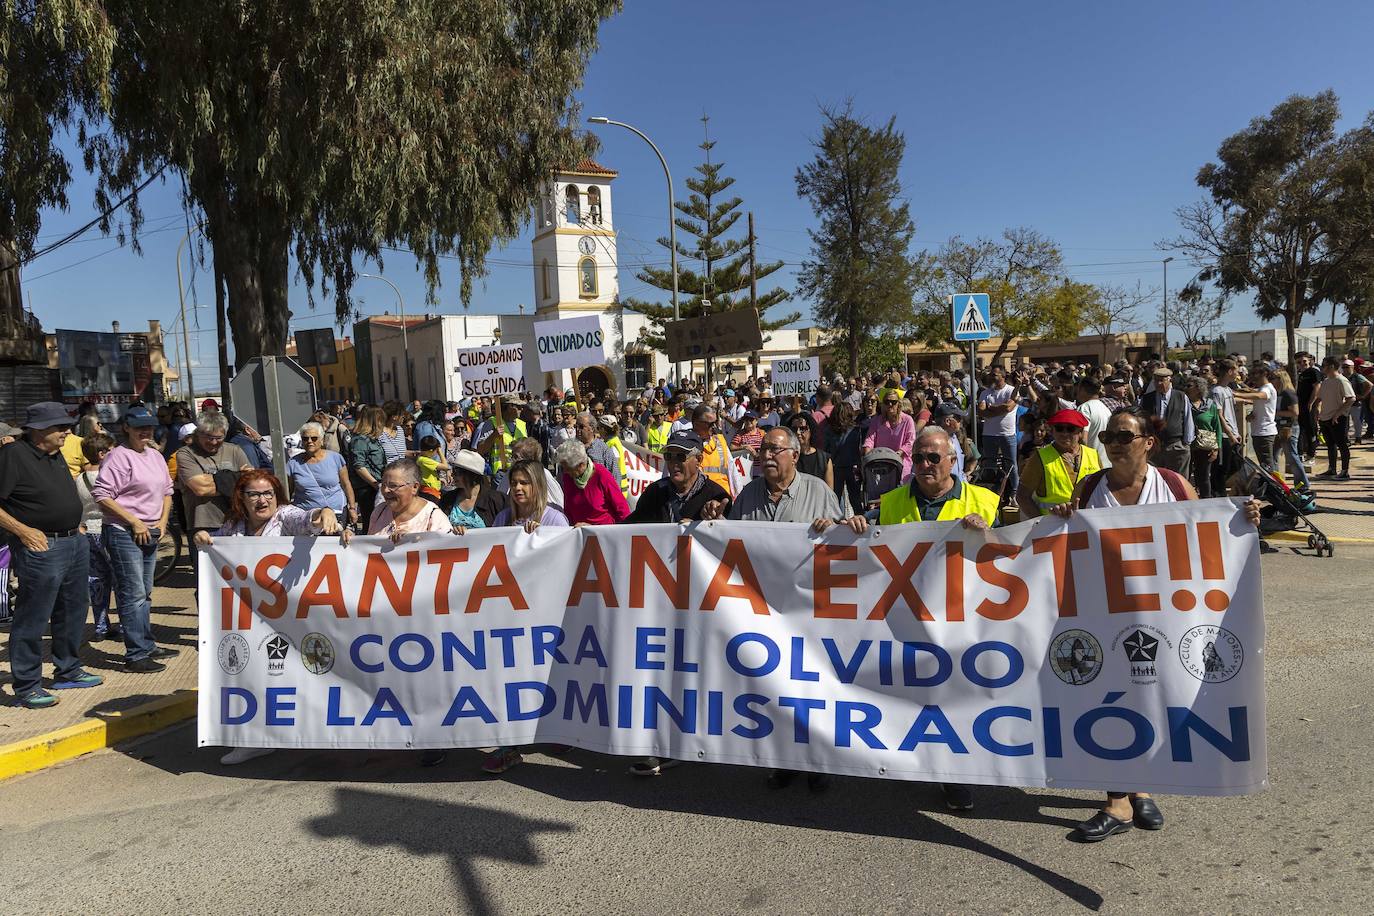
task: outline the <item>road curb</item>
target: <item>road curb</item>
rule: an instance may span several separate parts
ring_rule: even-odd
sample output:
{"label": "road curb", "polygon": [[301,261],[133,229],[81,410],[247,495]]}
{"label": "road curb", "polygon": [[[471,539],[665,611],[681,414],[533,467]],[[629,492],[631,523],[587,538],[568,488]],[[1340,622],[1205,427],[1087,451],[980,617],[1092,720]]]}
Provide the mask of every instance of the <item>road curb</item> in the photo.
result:
{"label": "road curb", "polygon": [[[1292,531],[1283,531],[1262,536],[1264,540],[1300,543],[1306,545],[1308,541],[1308,534]],[[1332,543],[1364,545],[1374,545],[1374,538],[1363,538],[1330,536],[1326,539]]]}
{"label": "road curb", "polygon": [[64,761],[111,746],[126,740],[153,732],[195,716],[197,711],[197,691],[191,688],[150,701],[122,712],[96,714],[92,719],[42,735],[0,746],[0,780],[43,769]]}

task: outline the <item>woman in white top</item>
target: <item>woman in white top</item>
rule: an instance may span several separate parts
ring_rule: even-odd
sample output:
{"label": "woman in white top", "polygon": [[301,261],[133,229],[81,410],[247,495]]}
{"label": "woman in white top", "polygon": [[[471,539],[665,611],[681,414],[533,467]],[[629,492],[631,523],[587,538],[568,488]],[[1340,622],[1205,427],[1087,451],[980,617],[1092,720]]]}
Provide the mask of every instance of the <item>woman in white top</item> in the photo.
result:
{"label": "woman in white top", "polygon": [[380,499],[373,511],[368,528],[369,535],[387,535],[395,542],[405,535],[426,532],[453,533],[453,526],[445,513],[434,503],[420,497],[421,473],[418,464],[411,458],[402,458],[387,465],[380,481],[379,491]]}
{"label": "woman in white top", "polygon": [[1278,395],[1270,380],[1270,370],[1260,363],[1252,368],[1248,377],[1252,390],[1234,392],[1235,400],[1247,402],[1251,405],[1251,439],[1257,462],[1267,471],[1275,471],[1277,467],[1274,446],[1278,432],[1276,414]]}
{"label": "woman in white top", "polygon": [[[1152,466],[1147,459],[1161,443],[1150,419],[1128,408],[1114,413],[1099,438],[1106,448],[1112,464],[1110,468],[1085,478],[1077,484],[1072,505],[1053,507],[1054,514],[1069,516],[1075,507],[1085,509],[1157,504],[1198,499],[1197,494],[1191,483],[1173,471]],[[1097,842],[1136,826],[1149,830],[1161,829],[1165,820],[1156,803],[1146,792],[1108,792],[1106,803],[1098,813],[1075,827],[1072,837],[1081,842]],[[1246,515],[1252,523],[1259,524],[1259,506],[1252,500],[1246,504]]]}

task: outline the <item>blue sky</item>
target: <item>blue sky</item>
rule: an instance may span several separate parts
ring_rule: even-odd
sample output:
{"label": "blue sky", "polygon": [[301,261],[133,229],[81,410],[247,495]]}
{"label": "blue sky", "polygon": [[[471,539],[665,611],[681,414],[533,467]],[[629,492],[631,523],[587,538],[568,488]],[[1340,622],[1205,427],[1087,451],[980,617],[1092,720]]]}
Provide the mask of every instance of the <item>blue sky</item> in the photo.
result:
{"label": "blue sky", "polygon": [[[794,176],[819,128],[818,105],[853,98],[856,112],[877,121],[894,115],[909,143],[902,176],[921,247],[937,247],[952,234],[996,236],[1005,227],[1034,226],[1062,245],[1071,277],[1088,282],[1159,285],[1161,270],[1155,243],[1178,233],[1174,209],[1200,196],[1193,178],[1224,138],[1289,95],[1333,88],[1341,99],[1344,129],[1359,123],[1374,106],[1374,72],[1367,41],[1374,32],[1374,5],[1353,2],[1093,3],[779,2],[630,2],[624,13],[605,24],[580,97],[586,116],[603,115],[632,123],[654,138],[670,162],[680,199],[688,195],[683,181],[701,160],[702,113],[709,114],[715,153],[757,221],[761,257],[788,262],[774,278],[790,290],[793,272],[806,253],[812,214],[795,193]],[[171,323],[178,309],[174,253],[186,222],[171,184],[147,192],[142,257],[94,233],[28,266],[24,276],[26,296],[46,327],[104,328],[115,318],[127,329],[144,327],[149,317]],[[667,227],[662,172],[647,145],[621,128],[597,128],[603,144],[599,160],[621,172],[613,187],[623,295],[646,297],[653,292],[633,277],[634,263],[665,257],[654,241]],[[491,257],[498,260],[472,296],[473,313],[510,312],[533,298],[528,233]],[[189,295],[200,304],[197,365],[214,362],[213,292],[204,267],[194,285],[184,259]],[[53,240],[93,216],[90,180],[83,175],[71,189],[72,209],[46,216],[42,235]],[[384,273],[401,288],[410,312],[424,309],[425,284],[409,256],[392,254]],[[332,320],[332,302],[319,302],[313,314],[299,285],[292,293],[293,327],[324,327]],[[394,309],[394,293],[378,281],[360,280],[356,292],[366,312]],[[447,274],[436,311],[459,312],[457,275]],[[1233,329],[1260,326],[1247,307],[1238,304],[1225,323]],[[1174,289],[1192,273],[1174,263],[1169,285]],[[1156,308],[1141,316],[1154,328]]]}

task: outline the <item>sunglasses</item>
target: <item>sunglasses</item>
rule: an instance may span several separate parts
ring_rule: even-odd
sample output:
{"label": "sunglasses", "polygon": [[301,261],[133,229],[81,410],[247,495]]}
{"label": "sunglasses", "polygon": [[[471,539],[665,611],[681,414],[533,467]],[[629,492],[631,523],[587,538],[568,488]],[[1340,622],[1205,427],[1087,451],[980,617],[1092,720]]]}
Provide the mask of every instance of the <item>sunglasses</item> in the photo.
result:
{"label": "sunglasses", "polygon": [[1138,438],[1146,438],[1146,436],[1125,431],[1107,431],[1099,434],[1099,440],[1106,445],[1127,445]]}
{"label": "sunglasses", "polygon": [[896,399],[888,399],[883,401],[885,406],[893,406],[897,405],[901,402]]}
{"label": "sunglasses", "polygon": [[1051,426],[1052,431],[1056,433],[1072,433],[1081,431],[1081,427],[1070,424],[1055,424]]}
{"label": "sunglasses", "polygon": [[933,466],[937,465],[947,457],[947,456],[937,452],[925,452],[923,453],[913,453],[912,458],[913,465],[919,465],[928,464]]}

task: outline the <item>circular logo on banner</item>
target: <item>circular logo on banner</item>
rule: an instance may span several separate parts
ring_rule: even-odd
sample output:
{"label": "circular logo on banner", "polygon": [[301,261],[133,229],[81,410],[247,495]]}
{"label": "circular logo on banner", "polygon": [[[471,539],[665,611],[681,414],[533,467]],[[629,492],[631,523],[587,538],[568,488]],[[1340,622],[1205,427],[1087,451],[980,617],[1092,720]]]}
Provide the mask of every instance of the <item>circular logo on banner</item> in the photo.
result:
{"label": "circular logo on banner", "polygon": [[217,653],[218,661],[222,669],[229,675],[236,675],[240,673],[247,667],[250,653],[248,641],[239,633],[229,633],[222,638],[219,644]]}
{"label": "circular logo on banner", "polygon": [[1188,630],[1180,639],[1178,651],[1180,660],[1187,671],[1198,679],[1208,683],[1219,683],[1229,680],[1242,669],[1244,658],[1243,645],[1237,636],[1225,628],[1214,625],[1201,625]]}
{"label": "circular logo on banner", "polygon": [[331,641],[321,633],[308,633],[302,640],[300,650],[302,662],[306,669],[315,675],[323,675],[332,669],[335,661],[335,652]]}
{"label": "circular logo on banner", "polygon": [[1071,629],[1058,634],[1050,644],[1047,659],[1051,668],[1061,681],[1071,685],[1084,685],[1095,679],[1102,669],[1103,655],[1100,643],[1092,633],[1079,629]]}
{"label": "circular logo on banner", "polygon": [[1158,680],[1158,670],[1163,661],[1158,658],[1162,654],[1167,655],[1173,648],[1173,643],[1164,631],[1149,625],[1141,624],[1126,627],[1118,633],[1112,644],[1112,649],[1124,655],[1132,683],[1140,685],[1155,684]]}

